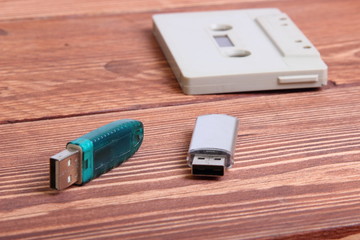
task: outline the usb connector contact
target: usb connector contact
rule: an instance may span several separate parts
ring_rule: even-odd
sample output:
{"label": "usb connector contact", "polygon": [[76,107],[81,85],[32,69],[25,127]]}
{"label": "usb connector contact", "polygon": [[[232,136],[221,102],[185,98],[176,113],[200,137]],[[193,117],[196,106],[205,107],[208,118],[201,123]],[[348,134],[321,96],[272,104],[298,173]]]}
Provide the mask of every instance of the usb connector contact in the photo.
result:
{"label": "usb connector contact", "polygon": [[187,158],[188,164],[192,169],[192,174],[200,176],[210,176],[215,177],[224,175],[225,169],[230,168],[233,164],[233,159],[238,128],[238,118],[222,114],[211,114],[207,115],[199,116],[196,122],[191,141]]}

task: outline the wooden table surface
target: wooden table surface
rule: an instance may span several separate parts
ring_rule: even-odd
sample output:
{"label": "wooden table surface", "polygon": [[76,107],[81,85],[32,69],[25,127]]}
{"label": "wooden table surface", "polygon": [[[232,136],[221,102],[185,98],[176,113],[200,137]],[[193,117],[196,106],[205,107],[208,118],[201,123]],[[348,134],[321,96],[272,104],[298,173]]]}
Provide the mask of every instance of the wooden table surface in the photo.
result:
{"label": "wooden table surface", "polygon": [[[279,0],[202,0],[70,1],[13,0],[0,2],[0,213],[0,239],[341,239],[360,239],[360,0],[307,0],[301,1]],[[329,68],[329,84],[319,90],[276,91],[195,96],[183,95],[152,33],[152,14],[164,12],[197,11],[275,7],[287,13],[320,51]],[[123,118],[141,119],[145,127],[145,139],[139,151],[124,164],[83,186],[74,186],[62,192],[49,190],[49,157],[63,149],[66,143],[104,124]],[[238,117],[241,122],[236,148],[235,165],[225,176],[217,180],[192,178],[185,160],[196,116],[211,113],[224,113]]]}

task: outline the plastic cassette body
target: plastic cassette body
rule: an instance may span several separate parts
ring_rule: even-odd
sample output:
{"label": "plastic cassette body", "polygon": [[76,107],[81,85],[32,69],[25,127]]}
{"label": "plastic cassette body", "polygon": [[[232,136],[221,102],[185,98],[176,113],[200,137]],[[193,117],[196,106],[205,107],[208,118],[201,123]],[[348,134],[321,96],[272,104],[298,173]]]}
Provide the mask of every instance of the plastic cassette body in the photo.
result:
{"label": "plastic cassette body", "polygon": [[183,13],[159,14],[153,16],[153,31],[184,93],[189,94],[204,94],[234,92],[304,88],[317,88],[327,84],[327,66],[322,60],[318,51],[286,14],[277,9],[271,8],[267,9],[257,9]]}

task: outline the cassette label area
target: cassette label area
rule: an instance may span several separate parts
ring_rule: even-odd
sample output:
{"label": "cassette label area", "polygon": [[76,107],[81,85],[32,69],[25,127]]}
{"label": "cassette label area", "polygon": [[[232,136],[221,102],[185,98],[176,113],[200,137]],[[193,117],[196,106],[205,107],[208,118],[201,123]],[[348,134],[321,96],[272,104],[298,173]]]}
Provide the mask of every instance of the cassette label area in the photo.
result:
{"label": "cassette label area", "polygon": [[159,14],[153,16],[153,31],[184,93],[189,94],[204,94],[234,92],[254,91],[299,88],[317,88],[327,84],[327,66],[322,60],[320,54],[313,45],[286,14],[277,9],[257,9],[222,11],[183,13]]}

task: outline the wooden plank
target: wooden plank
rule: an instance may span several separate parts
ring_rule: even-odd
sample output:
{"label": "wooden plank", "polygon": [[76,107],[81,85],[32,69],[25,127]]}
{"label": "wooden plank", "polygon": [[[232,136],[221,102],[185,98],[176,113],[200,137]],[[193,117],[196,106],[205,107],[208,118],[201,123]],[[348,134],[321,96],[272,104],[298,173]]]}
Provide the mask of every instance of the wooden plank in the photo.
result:
{"label": "wooden plank", "polygon": [[[0,26],[2,34],[0,34],[2,53],[0,57],[0,100],[1,104],[0,123],[37,120],[120,111],[149,108],[155,106],[168,106],[252,96],[248,93],[199,96],[187,96],[182,93],[174,77],[151,32],[151,15],[157,13],[149,6],[146,13],[124,14],[108,16],[80,16],[73,18],[49,18],[30,20],[3,21]],[[287,12],[320,50],[329,66],[329,78],[332,82],[329,87],[358,85],[359,68],[355,67],[360,63],[357,54],[359,50],[358,37],[355,33],[360,32],[360,25],[358,15],[359,1],[304,1],[301,8],[292,1],[276,1],[272,7],[278,7]],[[12,1],[2,2],[7,12],[21,17],[20,11],[27,11],[31,14],[43,14],[53,8],[61,14],[73,14],[69,9],[82,9],[84,1],[76,2],[74,8],[64,3],[51,3],[37,4],[33,1],[28,2],[35,7],[27,9],[25,4],[15,8]],[[248,1],[237,4],[222,5],[221,9],[248,7],[269,7],[268,3]],[[184,5],[178,2],[164,2],[158,6],[160,10],[182,6],[190,6],[191,1]],[[195,10],[218,10],[220,2],[207,7],[205,2],[199,2]],[[89,9],[94,12],[101,2],[89,2]],[[103,6],[109,8],[116,2],[110,1]],[[32,13],[40,4],[39,13]],[[135,5],[123,5],[127,7],[131,10]],[[142,4],[146,7],[144,2],[138,1],[133,4]],[[330,32],[328,25],[333,25]],[[260,93],[268,95],[275,93]],[[63,5],[63,10],[59,5]]]}
{"label": "wooden plank", "polygon": [[[200,100],[198,98],[182,94],[150,30],[151,20],[149,14],[133,16],[83,19],[36,21],[30,21],[26,22],[27,31],[23,30],[23,22],[10,22],[12,31],[6,36],[3,49],[8,49],[7,56],[2,56],[0,62],[2,66],[1,73],[2,105],[1,120],[32,119],[37,118],[78,114],[87,114],[115,110],[137,109],[160,104],[172,105],[181,102],[186,103]],[[209,95],[208,99],[215,98]]]}
{"label": "wooden plank", "polygon": [[[4,1],[0,2],[1,9],[3,11],[0,17],[0,20],[9,20],[28,18],[61,17],[65,16],[104,15],[124,13],[132,13],[148,11],[158,11],[177,8],[191,8],[211,6],[214,8],[218,8],[224,5],[233,3],[248,4],[255,4],[265,1],[253,0],[243,0],[239,1],[229,0],[208,0],[204,1],[182,0],[172,1],[174,0],[151,0],[147,1],[141,0],[124,0],[120,1],[114,0],[97,1],[79,0],[78,1],[64,0],[60,2],[56,1],[28,0],[15,0],[11,1]],[[287,0],[279,0],[275,2],[283,2]]]}
{"label": "wooden plank", "polygon": [[[282,94],[275,96],[261,96],[121,112],[87,116],[0,125],[0,238],[13,239],[98,239],[113,238],[136,239],[207,239],[212,238],[231,239],[275,238],[302,235],[309,239],[313,236],[327,240],[325,231],[332,231],[331,239],[360,226],[359,176],[360,172],[359,156],[360,152],[360,86],[349,88],[334,88],[322,91]],[[82,187],[72,187],[60,193],[48,190],[48,157],[62,149],[66,142],[108,122],[122,118],[134,118],[143,121],[145,126],[145,139],[143,145],[135,156],[121,166]],[[217,180],[191,178],[185,159],[195,119],[199,114],[224,113],[239,117],[241,122],[235,158],[235,166],[222,178]]]}

